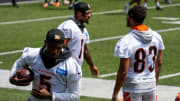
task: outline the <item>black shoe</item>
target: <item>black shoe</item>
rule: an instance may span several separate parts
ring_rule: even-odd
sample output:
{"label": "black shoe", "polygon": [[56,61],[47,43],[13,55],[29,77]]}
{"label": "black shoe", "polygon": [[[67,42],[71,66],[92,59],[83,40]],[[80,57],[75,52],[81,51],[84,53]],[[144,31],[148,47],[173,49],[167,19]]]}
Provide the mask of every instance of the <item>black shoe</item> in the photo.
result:
{"label": "black shoe", "polygon": [[171,0],[166,0],[164,1],[168,4],[171,4]]}
{"label": "black shoe", "polygon": [[20,7],[16,4],[17,5],[13,5],[14,8],[18,8]]}
{"label": "black shoe", "polygon": [[158,7],[157,5],[156,10],[162,10],[163,8],[162,9],[159,5]]}
{"label": "black shoe", "polygon": [[68,9],[72,10],[70,9],[73,9],[73,5],[71,3],[68,8]]}

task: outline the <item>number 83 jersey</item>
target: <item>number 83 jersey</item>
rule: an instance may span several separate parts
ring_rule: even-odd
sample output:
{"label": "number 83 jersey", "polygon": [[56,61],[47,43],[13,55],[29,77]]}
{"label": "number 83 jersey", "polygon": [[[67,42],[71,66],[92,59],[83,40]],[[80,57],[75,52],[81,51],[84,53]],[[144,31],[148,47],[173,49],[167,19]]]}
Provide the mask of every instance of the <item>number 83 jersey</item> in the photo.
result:
{"label": "number 83 jersey", "polygon": [[150,33],[151,37],[152,37],[151,41],[147,42],[142,42],[145,40],[141,40],[137,38],[137,32],[138,34],[138,35],[143,34],[143,32],[142,31],[132,30],[130,32],[117,42],[115,49],[115,56],[121,58],[129,58],[130,60],[128,75],[126,81],[126,82],[135,83],[148,82],[152,81],[155,82],[155,63],[159,50],[164,50],[164,45],[161,37],[158,33],[153,31],[150,29],[144,33],[149,33]]}

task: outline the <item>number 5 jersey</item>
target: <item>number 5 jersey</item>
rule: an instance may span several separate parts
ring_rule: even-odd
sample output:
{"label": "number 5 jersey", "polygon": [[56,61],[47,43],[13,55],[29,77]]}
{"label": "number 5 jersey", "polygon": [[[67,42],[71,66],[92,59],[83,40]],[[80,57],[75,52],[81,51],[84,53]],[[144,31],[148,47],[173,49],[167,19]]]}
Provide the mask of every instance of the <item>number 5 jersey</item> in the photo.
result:
{"label": "number 5 jersey", "polygon": [[[25,48],[22,55],[14,64],[11,71],[10,76],[13,76],[18,69],[23,67],[28,66],[33,70],[34,74],[34,79],[32,85],[32,89],[36,89],[45,88],[50,92],[52,93],[52,101],[77,101],[79,98],[79,89],[80,91],[79,84],[80,80],[82,76],[81,68],[79,65],[73,58],[69,57],[63,61],[60,62],[56,65],[51,68],[46,68],[42,60],[40,53],[41,48]],[[39,99],[31,95],[28,101],[51,101],[48,99]]]}

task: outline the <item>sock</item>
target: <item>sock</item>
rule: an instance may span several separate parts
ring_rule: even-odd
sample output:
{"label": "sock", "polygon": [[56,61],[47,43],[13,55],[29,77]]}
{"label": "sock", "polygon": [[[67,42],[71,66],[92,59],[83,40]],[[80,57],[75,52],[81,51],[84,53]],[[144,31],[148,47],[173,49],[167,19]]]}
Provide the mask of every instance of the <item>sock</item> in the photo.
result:
{"label": "sock", "polygon": [[147,7],[147,2],[144,2],[144,7]]}
{"label": "sock", "polygon": [[13,7],[14,6],[16,5],[16,1],[14,0],[12,0]]}
{"label": "sock", "polygon": [[158,2],[156,2],[156,6],[159,7],[160,7],[160,3]]}

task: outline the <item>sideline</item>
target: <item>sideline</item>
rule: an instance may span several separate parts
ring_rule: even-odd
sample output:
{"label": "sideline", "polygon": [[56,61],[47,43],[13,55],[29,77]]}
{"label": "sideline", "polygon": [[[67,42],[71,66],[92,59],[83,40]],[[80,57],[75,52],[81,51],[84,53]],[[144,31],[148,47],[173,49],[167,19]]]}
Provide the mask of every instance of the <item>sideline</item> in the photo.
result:
{"label": "sideline", "polygon": [[[91,97],[102,98],[111,99],[113,91],[114,86],[115,84],[115,80],[108,80],[92,78],[83,77],[81,82],[80,93],[81,96],[86,96]],[[176,95],[177,95],[180,90],[180,87],[171,86],[159,85],[157,86],[158,100],[159,101],[170,101],[174,100]],[[0,70],[0,74],[3,76],[0,76],[0,88],[10,88],[23,90],[27,90],[31,91],[32,89],[32,85],[24,87],[20,86],[16,86],[9,83],[9,77],[10,73],[9,70]],[[121,97],[122,99],[122,90],[121,90],[118,95],[120,99]]]}

